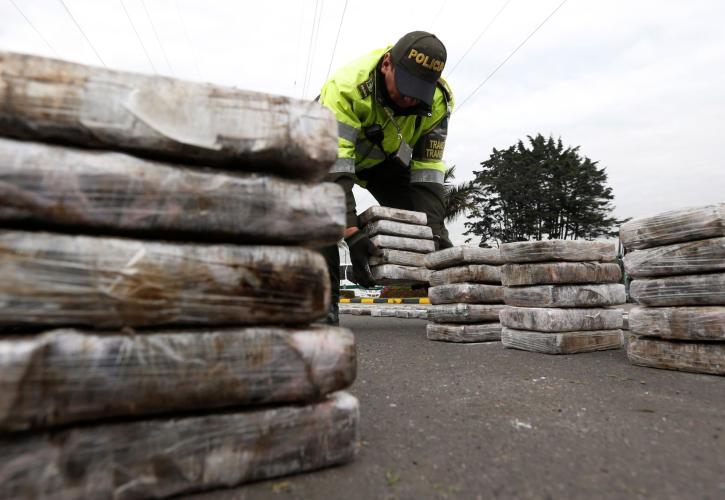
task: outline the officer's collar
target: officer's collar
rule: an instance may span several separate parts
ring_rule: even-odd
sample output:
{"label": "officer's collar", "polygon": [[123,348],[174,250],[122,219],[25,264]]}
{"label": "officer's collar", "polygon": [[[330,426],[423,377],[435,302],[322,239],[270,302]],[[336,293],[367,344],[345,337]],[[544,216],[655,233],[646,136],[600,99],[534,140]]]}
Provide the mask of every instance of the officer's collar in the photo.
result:
{"label": "officer's collar", "polygon": [[394,115],[399,116],[417,115],[422,116],[429,116],[431,112],[431,108],[425,103],[421,101],[418,105],[408,108],[400,108],[393,102],[389,95],[383,74],[381,70],[383,57],[378,62],[375,70],[374,87],[374,95],[377,102],[392,109]]}

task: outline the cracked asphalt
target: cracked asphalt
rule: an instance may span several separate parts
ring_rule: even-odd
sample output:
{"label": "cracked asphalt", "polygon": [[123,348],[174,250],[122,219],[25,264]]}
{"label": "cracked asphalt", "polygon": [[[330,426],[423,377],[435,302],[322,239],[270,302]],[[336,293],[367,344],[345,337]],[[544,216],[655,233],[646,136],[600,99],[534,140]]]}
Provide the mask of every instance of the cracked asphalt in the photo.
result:
{"label": "cracked asphalt", "polygon": [[349,499],[606,498],[709,499],[725,498],[725,378],[630,366],[624,350],[557,356],[504,349],[499,343],[461,345],[427,341],[424,320],[341,316],[341,323],[355,333],[358,345],[358,377],[350,391],[361,400],[361,439],[359,453],[353,463],[320,471],[255,483],[244,487],[199,495],[203,499],[239,498]]}

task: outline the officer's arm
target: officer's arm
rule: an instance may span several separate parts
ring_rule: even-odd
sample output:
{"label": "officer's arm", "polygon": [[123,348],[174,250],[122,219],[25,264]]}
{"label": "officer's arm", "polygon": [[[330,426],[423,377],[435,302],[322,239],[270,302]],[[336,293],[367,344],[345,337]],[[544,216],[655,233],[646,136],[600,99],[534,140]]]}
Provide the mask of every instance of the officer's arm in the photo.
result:
{"label": "officer's arm", "polygon": [[439,240],[439,248],[447,248],[452,246],[444,223],[445,215],[445,197],[444,176],[446,167],[442,160],[447,133],[448,123],[448,114],[432,128],[423,134],[414,146],[413,156],[411,164],[411,193],[413,205],[417,211],[426,212],[428,219],[428,224],[431,228],[435,237]]}
{"label": "officer's arm", "polygon": [[338,122],[338,158],[325,179],[328,182],[335,182],[344,189],[346,198],[346,215],[348,232],[354,232],[353,228],[357,227],[356,205],[352,190],[356,179],[355,172],[355,146],[361,125],[353,110],[352,104],[349,97],[340,92],[334,80],[330,80],[323,86],[320,97],[320,102],[334,113]]}

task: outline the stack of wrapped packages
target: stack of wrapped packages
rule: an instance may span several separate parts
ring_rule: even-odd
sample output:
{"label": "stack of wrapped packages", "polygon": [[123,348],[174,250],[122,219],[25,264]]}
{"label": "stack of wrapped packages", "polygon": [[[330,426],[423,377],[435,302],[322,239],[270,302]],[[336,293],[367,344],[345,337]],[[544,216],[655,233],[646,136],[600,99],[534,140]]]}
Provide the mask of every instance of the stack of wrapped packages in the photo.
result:
{"label": "stack of wrapped packages", "polygon": [[431,340],[451,342],[480,342],[497,341],[501,339],[501,326],[498,315],[503,307],[503,288],[501,284],[501,256],[499,250],[464,246],[456,246],[429,254],[425,259],[426,266],[431,270],[428,294],[431,306],[428,312],[428,319],[433,322],[427,325],[427,338]]}
{"label": "stack of wrapped packages", "polygon": [[337,155],[337,126],[333,116],[316,104],[228,88],[111,71],[42,58],[0,52],[0,340],[0,498],[155,498],[179,495],[343,463],[354,456],[358,423],[358,401],[343,390],[354,381],[356,366],[355,339],[346,329],[309,326],[328,311],[329,284],[325,262],[319,254],[299,244],[332,244],[344,231],[344,195],[337,186],[319,183]]}
{"label": "stack of wrapped packages", "polygon": [[500,316],[502,327],[502,343],[506,347],[551,354],[570,354],[620,348],[622,340],[623,310],[611,307],[626,303],[625,286],[618,283],[621,279],[621,270],[616,260],[615,242],[568,240],[539,241],[509,243],[501,245],[501,255],[505,263],[502,269],[505,307]]}
{"label": "stack of wrapped packages", "polygon": [[631,297],[640,305],[631,310],[629,317],[630,335],[627,350],[629,359],[633,364],[651,367],[702,373],[725,375],[725,202],[714,205],[670,211],[651,217],[631,221],[620,227],[620,238],[628,252],[624,259],[625,270],[633,279],[630,286]]}
{"label": "stack of wrapped packages", "polygon": [[372,206],[359,215],[359,223],[370,238],[371,242],[380,250],[380,255],[370,257],[369,264],[373,278],[380,284],[427,284],[429,273],[424,264],[424,256],[435,250],[431,227],[426,226],[427,218],[425,213],[379,206]]}

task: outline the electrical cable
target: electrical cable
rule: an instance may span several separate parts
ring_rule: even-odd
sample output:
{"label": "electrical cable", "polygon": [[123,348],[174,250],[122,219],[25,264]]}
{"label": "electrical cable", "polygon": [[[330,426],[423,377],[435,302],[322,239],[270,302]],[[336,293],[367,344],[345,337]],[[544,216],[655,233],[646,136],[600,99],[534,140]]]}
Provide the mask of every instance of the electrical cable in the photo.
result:
{"label": "electrical cable", "polygon": [[141,0],[141,3],[148,19],[150,23],[154,34],[158,44],[160,48],[166,63],[172,75],[176,76],[172,65],[171,64],[164,47],[159,36],[156,28],[152,18],[148,10],[146,5],[145,0]]}
{"label": "electrical cable", "polygon": [[441,4],[441,5],[430,24],[431,28],[431,32],[433,26],[435,22],[443,11],[448,0],[444,0]]}
{"label": "electrical cable", "polygon": [[329,77],[329,76],[333,62],[340,35],[341,30],[344,20],[346,10],[348,4],[348,0],[345,0],[345,2],[338,29],[330,61],[325,79],[325,82]]}
{"label": "electrical cable", "polygon": [[524,45],[565,3],[568,0],[563,0],[530,34],[493,70],[483,81],[483,82],[476,87],[461,103],[453,112],[458,112],[473,95],[477,93],[484,84],[493,77],[500,68]]}
{"label": "electrical cable", "polygon": [[60,58],[60,55],[50,43],[34,25],[15,2],[14,0],[10,0],[10,1],[25,20],[41,39],[48,47],[53,53],[56,57]]}
{"label": "electrical cable", "polygon": [[306,93],[311,71],[312,60],[313,50],[313,43],[315,36],[316,24],[318,17],[318,9],[320,5],[320,0],[315,0],[315,9],[313,14],[309,45],[308,48],[308,54],[306,67],[304,81],[303,80],[302,98],[304,99]]}
{"label": "electrical cable", "polygon": [[119,0],[125,14],[135,34],[152,69],[155,74],[159,74],[147,50],[145,45],[142,40],[138,31],[135,26],[129,13],[125,6],[123,0]]}
{"label": "electrical cable", "polygon": [[194,44],[192,42],[187,29],[186,24],[179,8],[177,0],[174,0],[173,3],[182,27],[183,32],[187,42],[191,50],[193,62],[198,76],[200,80],[205,80],[200,70],[198,63],[198,58]]}
{"label": "electrical cable", "polygon": [[88,37],[63,0],[59,0],[61,4],[82,35],[97,57],[103,66],[107,68],[106,64]]}
{"label": "electrical cable", "polygon": [[466,50],[459,60],[455,64],[451,70],[447,73],[446,77],[450,77],[455,70],[472,49],[478,42],[488,30],[511,1],[512,0],[507,0],[495,15],[489,22],[481,32]]}

